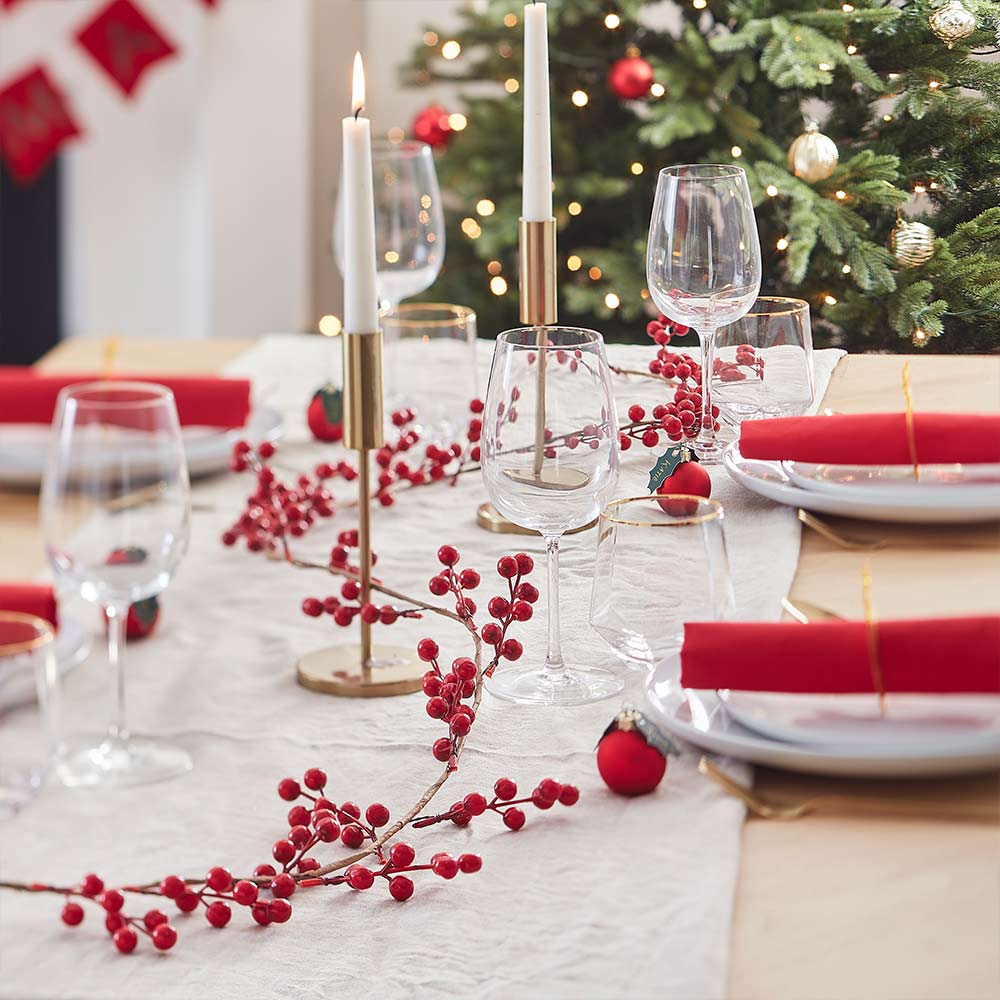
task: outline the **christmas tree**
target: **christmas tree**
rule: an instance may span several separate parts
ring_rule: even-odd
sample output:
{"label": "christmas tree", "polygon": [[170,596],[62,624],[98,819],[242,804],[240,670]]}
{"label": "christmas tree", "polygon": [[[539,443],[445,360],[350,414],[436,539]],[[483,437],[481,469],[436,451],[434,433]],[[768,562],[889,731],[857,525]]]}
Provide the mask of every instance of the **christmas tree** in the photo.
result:
{"label": "christmas tree", "polygon": [[[736,163],[748,170],[765,257],[763,294],[791,295],[811,302],[815,342],[862,350],[988,351],[1000,347],[1000,63],[995,62],[1000,4],[983,0],[851,0],[825,7],[813,0],[688,0],[677,5],[626,0],[548,0],[555,193],[559,232],[561,319],[601,329],[611,339],[637,339],[650,310],[644,272],[645,243],[658,168],[674,163]],[[520,210],[522,3],[518,0],[481,0],[465,6],[458,34],[429,28],[403,73],[408,85],[461,81],[465,128],[449,129],[458,108],[429,107],[414,123],[415,134],[440,146],[438,168],[448,204],[449,256],[433,295],[475,307],[484,334],[517,325],[517,222]]]}

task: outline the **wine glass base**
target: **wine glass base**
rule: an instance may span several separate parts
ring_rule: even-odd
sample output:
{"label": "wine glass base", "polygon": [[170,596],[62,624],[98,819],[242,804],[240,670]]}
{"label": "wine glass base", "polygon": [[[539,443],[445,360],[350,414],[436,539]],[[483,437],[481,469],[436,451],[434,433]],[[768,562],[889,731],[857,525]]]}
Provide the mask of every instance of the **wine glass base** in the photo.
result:
{"label": "wine glass base", "polygon": [[693,448],[699,462],[704,465],[713,465],[722,463],[724,448],[724,444],[717,440],[706,443],[695,441]]}
{"label": "wine glass base", "polygon": [[566,670],[560,673],[551,672],[543,667],[518,667],[502,669],[485,681],[486,690],[494,697],[521,704],[569,706],[586,704],[610,698],[620,693],[625,685],[623,679],[608,671],[600,669],[589,671]]}
{"label": "wine glass base", "polygon": [[130,738],[127,742],[117,743],[106,741],[96,745],[68,749],[57,762],[56,773],[59,780],[65,785],[72,787],[114,786],[146,784],[169,779],[190,771],[193,765],[191,756],[179,748],[140,738]]}

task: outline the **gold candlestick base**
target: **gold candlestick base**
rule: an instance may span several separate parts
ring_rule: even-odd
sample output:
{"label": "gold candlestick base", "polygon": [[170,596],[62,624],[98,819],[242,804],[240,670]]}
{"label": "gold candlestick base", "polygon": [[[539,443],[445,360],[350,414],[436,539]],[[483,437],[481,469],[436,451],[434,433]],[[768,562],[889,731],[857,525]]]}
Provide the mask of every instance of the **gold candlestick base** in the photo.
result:
{"label": "gold candlestick base", "polygon": [[[492,504],[487,502],[480,505],[477,511],[477,524],[485,530],[495,533],[540,536],[541,533],[533,529],[523,527],[510,521],[495,508]],[[598,523],[598,518],[586,524],[563,533],[566,535],[570,535],[591,529]]]}
{"label": "gold candlestick base", "polygon": [[412,650],[402,647],[378,645],[373,649],[372,666],[368,671],[361,670],[362,652],[360,646],[337,646],[314,651],[302,656],[297,667],[297,678],[299,683],[310,690],[342,697],[369,698],[409,694],[420,690],[422,685],[423,666]]}

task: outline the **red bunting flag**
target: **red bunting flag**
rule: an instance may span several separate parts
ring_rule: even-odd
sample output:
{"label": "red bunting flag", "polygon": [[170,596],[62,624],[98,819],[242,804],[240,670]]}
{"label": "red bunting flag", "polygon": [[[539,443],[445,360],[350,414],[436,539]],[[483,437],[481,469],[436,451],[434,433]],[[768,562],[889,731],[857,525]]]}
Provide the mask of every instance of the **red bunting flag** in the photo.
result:
{"label": "red bunting flag", "polygon": [[30,182],[45,167],[62,143],[81,134],[65,100],[42,66],[38,64],[0,91],[0,150],[12,175],[21,182]]}
{"label": "red bunting flag", "polygon": [[113,0],[99,14],[77,33],[77,39],[118,85],[128,97],[132,95],[146,69],[163,59],[176,54],[176,48],[156,26],[129,0]]}

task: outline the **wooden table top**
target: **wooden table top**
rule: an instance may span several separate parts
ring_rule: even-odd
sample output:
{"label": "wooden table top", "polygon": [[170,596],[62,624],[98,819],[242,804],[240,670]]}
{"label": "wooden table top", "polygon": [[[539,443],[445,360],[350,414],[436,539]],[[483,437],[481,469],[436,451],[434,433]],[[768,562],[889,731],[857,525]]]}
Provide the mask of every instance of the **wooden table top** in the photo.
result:
{"label": "wooden table top", "polygon": [[[734,909],[729,984],[730,1000],[822,1000],[860,997],[893,1000],[983,1000],[1000,996],[1000,780],[996,774],[949,780],[890,782],[814,778],[762,769],[756,770],[756,791],[799,798],[847,790],[878,800],[901,795],[925,797],[931,809],[965,801],[995,807],[998,822],[813,815],[790,822],[751,819],[745,824],[740,878]],[[963,528],[902,533],[899,543],[880,553],[874,567],[879,615],[888,616],[996,609],[1000,596],[1000,527],[972,528],[978,548],[956,548],[951,542]],[[919,356],[911,358],[916,406],[921,409],[976,410],[1000,409],[1000,358]],[[806,531],[792,594],[845,615],[857,614],[861,556],[838,549]],[[846,412],[901,409],[899,356],[844,357],[834,374],[823,405]],[[249,341],[163,341],[128,339],[122,341],[115,362],[119,369],[212,373],[247,348]],[[26,579],[43,569],[35,494],[0,490],[0,579]],[[95,370],[101,363],[103,341],[82,339],[64,342],[40,363],[47,370]],[[866,524],[861,529],[888,534],[904,529]]]}

